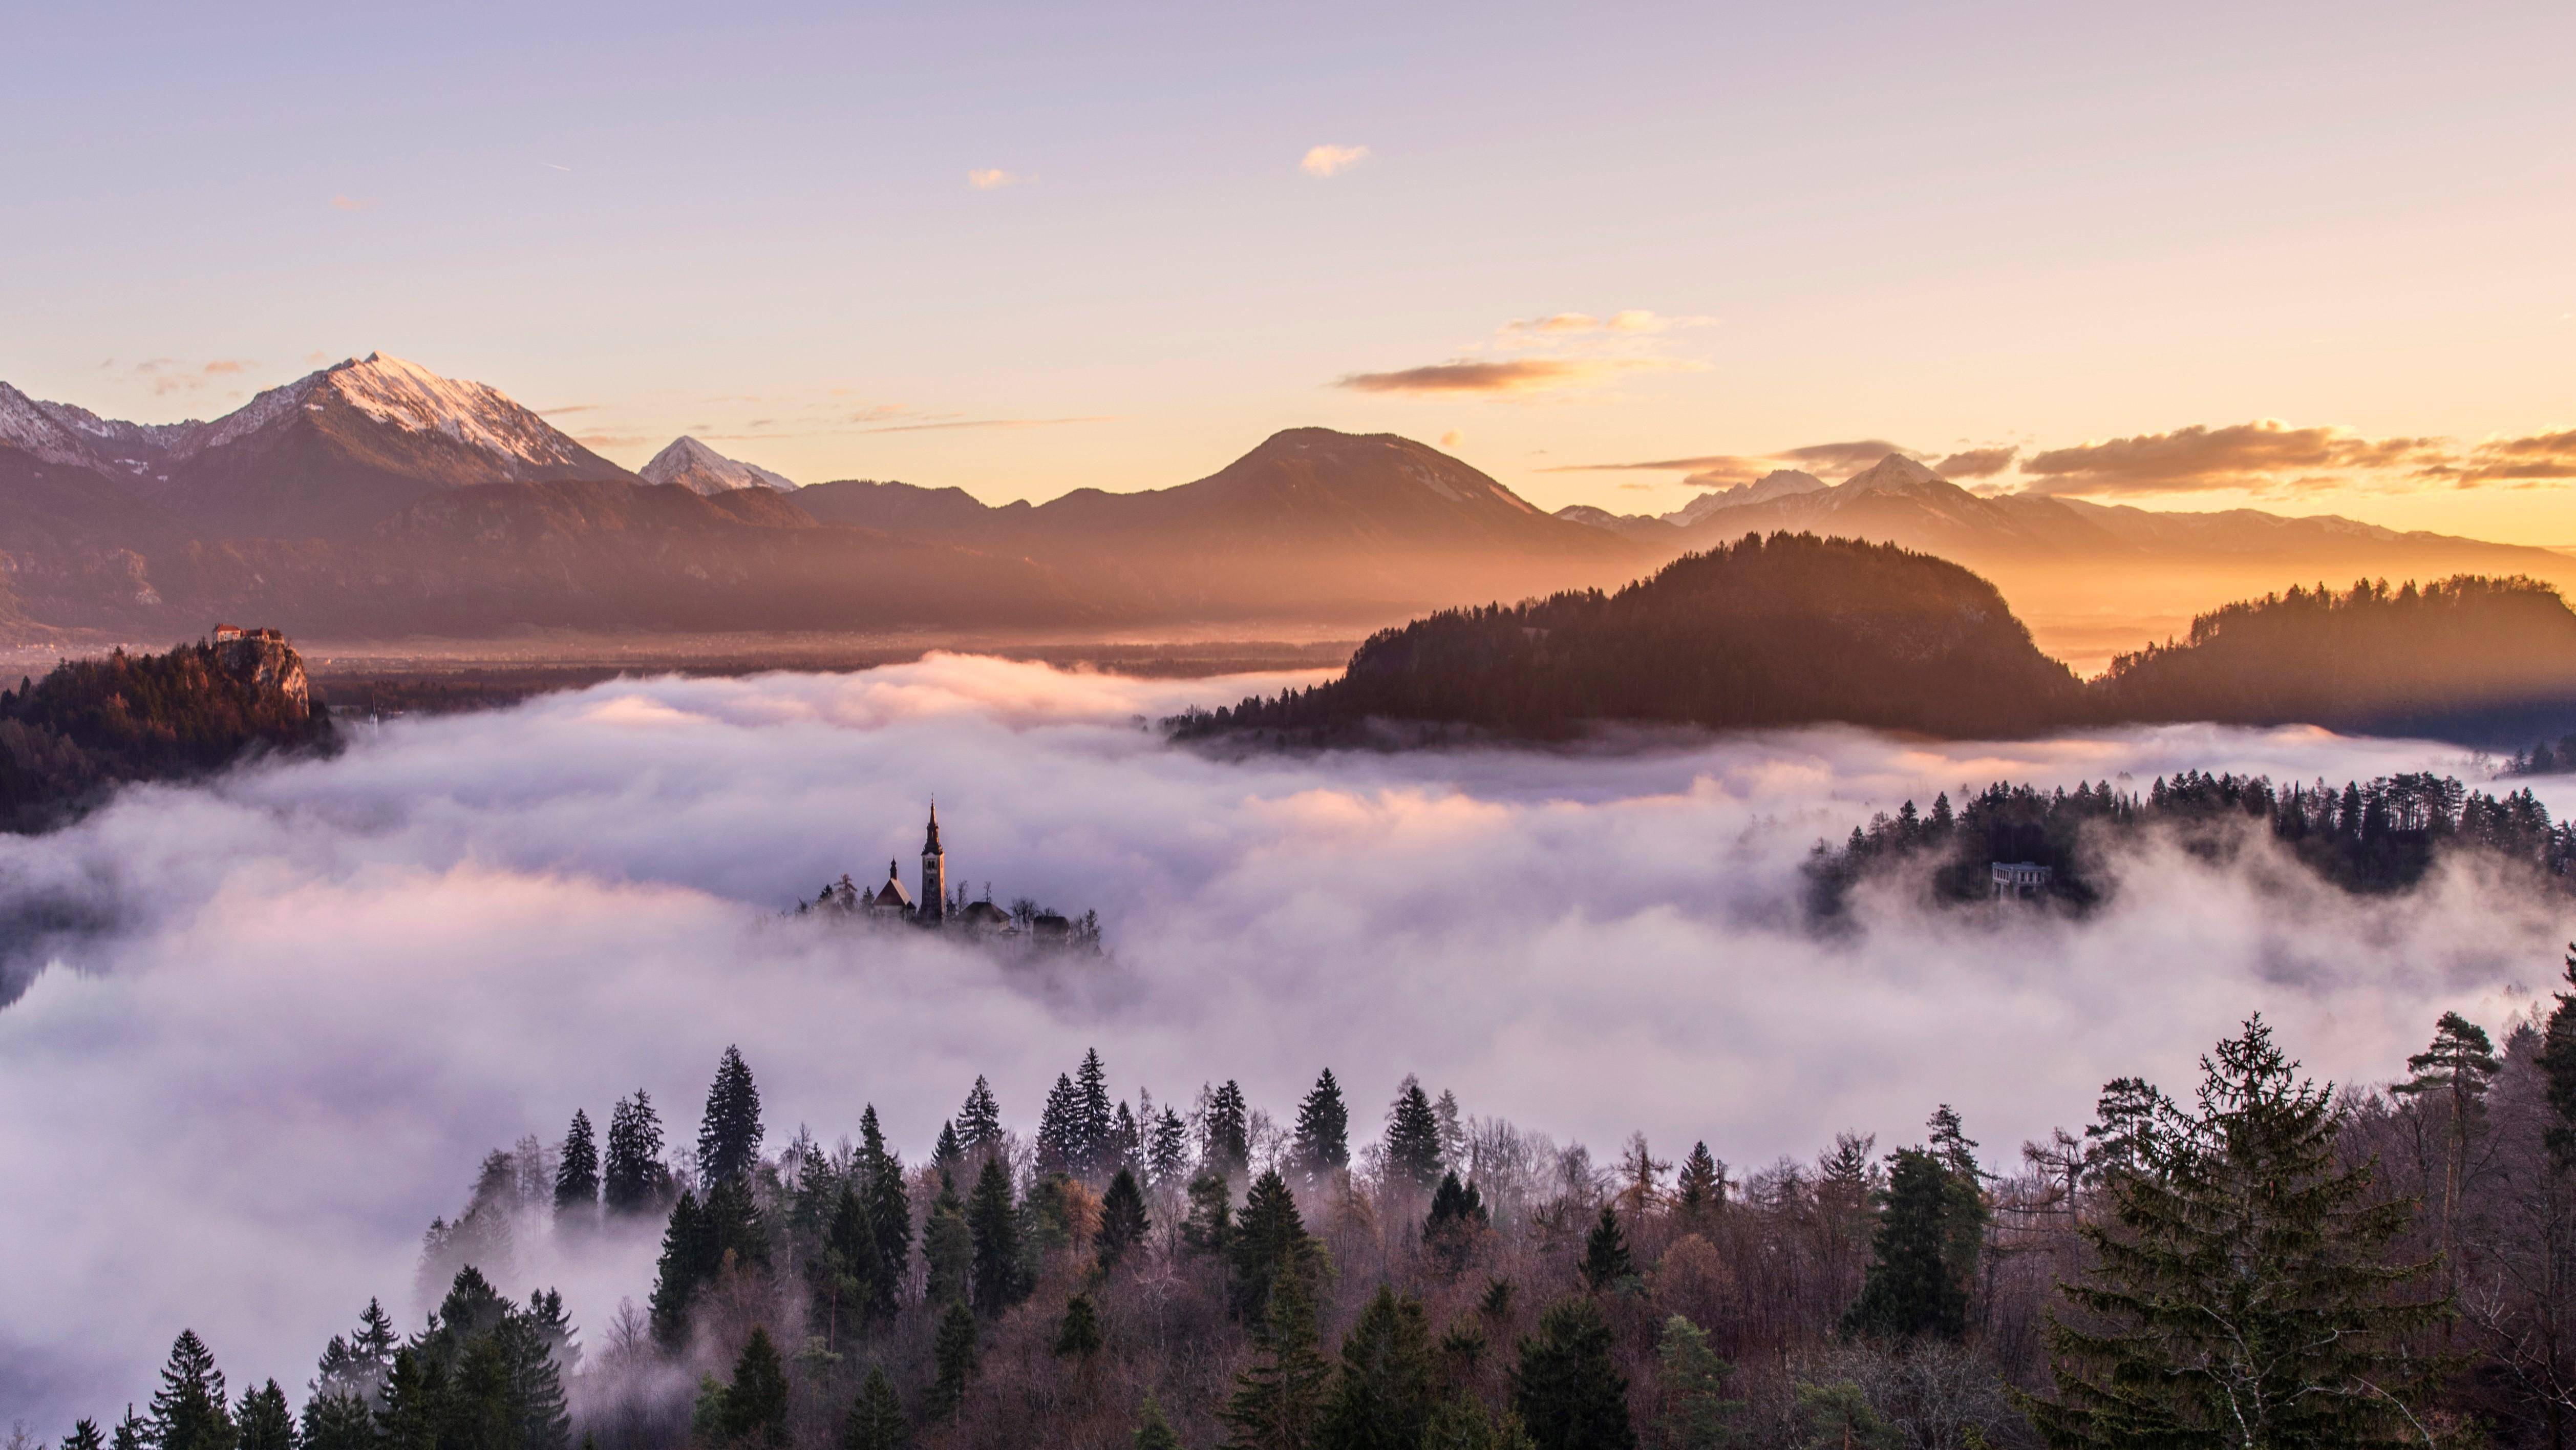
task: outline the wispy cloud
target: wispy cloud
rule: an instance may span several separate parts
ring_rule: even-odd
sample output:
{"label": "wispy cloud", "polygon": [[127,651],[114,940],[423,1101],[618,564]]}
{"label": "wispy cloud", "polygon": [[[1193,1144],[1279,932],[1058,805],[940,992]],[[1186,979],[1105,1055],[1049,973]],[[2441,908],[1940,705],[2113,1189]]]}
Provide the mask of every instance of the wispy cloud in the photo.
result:
{"label": "wispy cloud", "polygon": [[2369,438],[2336,426],[2293,427],[2273,418],[2217,427],[2201,425],[2046,450],[2021,462],[2021,472],[2033,480],[2024,491],[2042,494],[2159,494],[2230,489],[2275,492],[2347,484],[2356,475],[2396,472],[2425,477],[2440,476],[2451,468],[2451,444],[2440,438]]}
{"label": "wispy cloud", "polygon": [[1330,178],[1370,157],[1370,148],[1364,145],[1350,146],[1325,144],[1312,147],[1304,154],[1299,167],[1308,175],[1320,178]]}
{"label": "wispy cloud", "polygon": [[2452,474],[2446,475],[2442,469],[2427,470],[2430,477],[2450,476],[2463,488],[2498,482],[2524,486],[2576,477],[2576,429],[2505,439],[2491,439],[2473,446]]}
{"label": "wispy cloud", "polygon": [[1513,319],[1500,330],[1505,337],[1517,335],[1550,339],[1591,334],[1615,334],[1638,335],[1659,333],[1681,328],[1710,325],[1714,318],[1692,316],[1672,317],[1641,309],[1627,309],[1603,316],[1577,312],[1564,312],[1531,319]]}
{"label": "wispy cloud", "polygon": [[1961,450],[1949,455],[1933,466],[1935,471],[1952,480],[1984,478],[1998,474],[2011,467],[2020,450],[2013,446]]}
{"label": "wispy cloud", "polygon": [[1623,374],[1701,370],[1706,364],[1671,358],[1521,358],[1496,360],[1461,359],[1393,371],[1347,374],[1334,385],[1357,391],[1386,394],[1507,396],[1597,386]]}
{"label": "wispy cloud", "polygon": [[167,357],[148,359],[134,365],[132,371],[149,385],[156,396],[196,392],[204,389],[216,380],[241,375],[257,365],[255,361],[243,359],[218,359],[198,364]]}
{"label": "wispy cloud", "polygon": [[378,204],[376,199],[371,197],[361,198],[342,193],[333,195],[330,204],[334,209],[346,212],[358,212],[372,209]]}
{"label": "wispy cloud", "polygon": [[1919,451],[1884,439],[1871,438],[1800,446],[1759,455],[1709,454],[1635,461],[1553,466],[1540,472],[1617,471],[1677,472],[1687,475],[1681,482],[1694,487],[1723,488],[1750,482],[1781,468],[1847,475],[1876,464],[1891,453],[1919,458]]}
{"label": "wispy cloud", "polygon": [[967,178],[970,187],[979,191],[999,189],[1020,183],[1028,178],[999,168],[985,168],[968,171]]}

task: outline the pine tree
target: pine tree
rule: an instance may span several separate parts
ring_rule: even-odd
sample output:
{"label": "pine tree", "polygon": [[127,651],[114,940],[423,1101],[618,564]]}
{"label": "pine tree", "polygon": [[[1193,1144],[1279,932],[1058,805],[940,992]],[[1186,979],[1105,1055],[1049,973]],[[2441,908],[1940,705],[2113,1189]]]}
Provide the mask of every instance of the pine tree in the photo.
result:
{"label": "pine tree", "polygon": [[1976,1265],[1983,1248],[1988,1212],[1983,1183],[1987,1176],[1975,1158],[1976,1142],[1966,1138],[1958,1114],[1947,1104],[1939,1104],[1929,1120],[1928,1149],[1946,1174],[1947,1201],[1944,1220],[1945,1237],[1944,1260],[1952,1281],[1961,1287],[1962,1295],[1975,1280]]}
{"label": "pine tree", "polygon": [[2389,1447],[2423,1442],[2409,1407],[2428,1390],[2435,1365],[2408,1355],[2399,1337],[2438,1318],[2442,1304],[2397,1296],[2430,1265],[2392,1262],[2391,1251],[2410,1226],[2411,1203],[2373,1200],[2371,1167],[2340,1165],[2332,1090],[2300,1078],[2258,1015],[2206,1058],[2195,1111],[2171,1110],[2143,1141],[2139,1167],[2112,1180],[2112,1221],[2079,1225],[2098,1262],[2067,1294],[2099,1328],[2053,1320],[2049,1328],[2056,1401],[2020,1401],[2047,1443],[2061,1447],[2226,1443],[2280,1447]]}
{"label": "pine tree", "polygon": [[1072,1172],[1089,1182],[1114,1167],[1116,1126],[1103,1063],[1096,1049],[1088,1049],[1074,1079],[1073,1152]]}
{"label": "pine tree", "polygon": [[1311,1443],[1312,1450],[1419,1450],[1433,1402],[1433,1365],[1427,1316],[1419,1299],[1397,1297],[1390,1286],[1383,1285],[1342,1342],[1340,1373],[1324,1402]]}
{"label": "pine tree", "polygon": [[858,1191],[863,1195],[874,1239],[875,1275],[872,1280],[871,1309],[881,1317],[889,1317],[896,1311],[898,1292],[910,1266],[913,1237],[911,1201],[900,1155],[889,1149],[872,1104],[863,1109]]}
{"label": "pine tree", "polygon": [[987,1158],[967,1207],[966,1220],[973,1240],[973,1296],[976,1310],[994,1316],[1023,1298],[1020,1227],[1009,1173],[998,1158]]}
{"label": "pine tree", "polygon": [[746,1181],[758,1163],[763,1130],[759,1093],[749,1070],[736,1046],[727,1046],[708,1093],[697,1145],[700,1171],[705,1186],[711,1188],[729,1182]]}
{"label": "pine tree", "polygon": [[381,1445],[387,1450],[439,1450],[447,1379],[442,1367],[405,1347],[397,1350],[389,1368],[377,1418]]}
{"label": "pine tree", "polygon": [[1060,1357],[1078,1357],[1086,1360],[1099,1352],[1103,1343],[1102,1331],[1093,1302],[1087,1293],[1077,1293],[1069,1301],[1059,1326],[1053,1352]]}
{"label": "pine tree", "polygon": [[1536,1450],[1518,1415],[1507,1411],[1498,1415],[1472,1394],[1460,1393],[1437,1402],[1426,1422],[1422,1450]]}
{"label": "pine tree", "polygon": [[1455,1172],[1445,1174],[1434,1194],[1423,1232],[1423,1248],[1435,1271],[1444,1278],[1453,1278],[1462,1271],[1474,1248],[1478,1236],[1490,1223],[1490,1216],[1477,1189],[1461,1184]]}
{"label": "pine tree", "polygon": [[1185,1122],[1177,1110],[1167,1105],[1158,1116],[1153,1117],[1146,1157],[1149,1182],[1157,1186],[1167,1185],[1179,1180],[1188,1170],[1188,1130]]}
{"label": "pine tree", "polygon": [[[2546,1131],[2546,1142],[2561,1171],[2576,1167],[2576,992],[2560,992],[2545,1027],[2539,1065],[2546,1083],[2547,1096],[2556,1120]],[[2564,981],[2576,988],[2576,944],[2571,944],[2566,955]]]}
{"label": "pine tree", "polygon": [[149,1432],[154,1450],[234,1450],[240,1433],[227,1405],[225,1380],[206,1345],[192,1330],[183,1330],[175,1341],[161,1376],[161,1387],[150,1400]]}
{"label": "pine tree", "polygon": [[1138,1421],[1133,1438],[1133,1450],[1186,1450],[1155,1397],[1148,1391],[1139,1408]]}
{"label": "pine tree", "polygon": [[810,1315],[827,1351],[837,1347],[845,1327],[856,1327],[875,1307],[878,1280],[887,1276],[880,1262],[868,1204],[846,1183],[839,1193],[816,1252],[805,1263]]}
{"label": "pine tree", "polygon": [[1256,1338],[1259,1354],[1251,1366],[1237,1375],[1235,1391],[1218,1416],[1230,1429],[1226,1450],[1307,1450],[1330,1370],[1318,1350],[1313,1306],[1301,1274],[1282,1275],[1269,1298],[1267,1316]]}
{"label": "pine tree", "polygon": [[1966,1286],[1954,1273],[1951,1253],[1952,1177],[1940,1160],[1924,1150],[1908,1148],[1893,1154],[1893,1168],[1861,1295],[1845,1317],[1846,1332],[1897,1340],[1925,1335],[1955,1340],[1965,1332]]}
{"label": "pine tree", "polygon": [[1611,1292],[1633,1284],[1638,1277],[1624,1233],[1613,1208],[1604,1203],[1587,1240],[1579,1270],[1587,1286],[1596,1292]]}
{"label": "pine tree", "polygon": [[1390,1110],[1385,1143],[1385,1165],[1391,1181],[1422,1191],[1429,1191],[1440,1177],[1442,1149],[1438,1119],[1416,1077],[1407,1075]]}
{"label": "pine tree", "polygon": [[1101,1204],[1101,1226],[1095,1241],[1096,1259],[1102,1271],[1113,1269],[1130,1249],[1142,1243],[1149,1231],[1149,1221],[1143,1196],[1133,1173],[1122,1166],[1111,1181]]}
{"label": "pine tree", "polygon": [[1309,1176],[1319,1176],[1348,1166],[1348,1108],[1333,1072],[1327,1067],[1299,1106],[1292,1146],[1292,1159],[1299,1169]]}
{"label": "pine tree", "polygon": [[390,1371],[393,1355],[400,1343],[400,1337],[393,1324],[392,1318],[376,1298],[372,1297],[361,1315],[360,1327],[352,1339],[352,1348],[359,1364],[372,1372],[372,1377],[377,1380]]}
{"label": "pine tree", "polygon": [[63,1440],[60,1450],[105,1450],[105,1440],[94,1419],[82,1418],[76,1422],[72,1430]]}
{"label": "pine tree", "polygon": [[318,1391],[307,1402],[302,1415],[299,1439],[303,1450],[373,1450],[377,1439],[375,1420],[368,1399],[351,1394]]}
{"label": "pine tree", "polygon": [[1209,1255],[1224,1254],[1231,1247],[1235,1231],[1228,1183],[1222,1175],[1211,1171],[1202,1173],[1191,1181],[1187,1191],[1189,1210],[1181,1226],[1182,1247],[1192,1254]]}
{"label": "pine tree", "polygon": [[942,1123],[932,1154],[932,1167],[944,1178],[950,1178],[963,1161],[964,1151],[953,1120]]}
{"label": "pine tree", "polygon": [[1673,1450],[1729,1450],[1743,1441],[1737,1423],[1747,1403],[1726,1398],[1725,1389],[1734,1369],[1711,1349],[1707,1334],[1681,1314],[1667,1317],[1658,1342],[1659,1377],[1665,1400],[1661,1429],[1663,1442]]}
{"label": "pine tree", "polygon": [[1637,1442],[1626,1404],[1628,1381],[1613,1359],[1613,1335],[1592,1299],[1576,1297],[1555,1304],[1541,1317],[1536,1334],[1522,1340],[1512,1378],[1513,1403],[1538,1450],[1636,1450]]}
{"label": "pine tree", "polygon": [[584,1111],[577,1108],[562,1146],[554,1188],[554,1205],[558,1215],[594,1212],[599,1202],[600,1184],[599,1162],[591,1123]]}
{"label": "pine tree", "polygon": [[647,1093],[640,1088],[631,1099],[620,1099],[613,1109],[602,1176],[603,1202],[611,1214],[632,1215],[658,1211],[667,1177],[661,1159],[664,1143],[661,1123]]}
{"label": "pine tree", "polygon": [[754,1327],[735,1365],[730,1385],[724,1390],[719,1420],[725,1440],[734,1445],[785,1446],[788,1438],[789,1389],[780,1355],[766,1328]]}
{"label": "pine tree", "polygon": [[1036,1140],[1037,1170],[1040,1175],[1076,1173],[1080,1154],[1077,1093],[1069,1075],[1060,1074],[1043,1104]]}
{"label": "pine tree", "polygon": [[1276,1283],[1303,1274],[1312,1249],[1293,1196],[1277,1170],[1265,1171],[1252,1185],[1229,1249],[1229,1309],[1238,1319],[1252,1323],[1263,1322]]}
{"label": "pine tree", "polygon": [[150,1424],[136,1413],[130,1402],[126,1412],[113,1431],[111,1441],[112,1450],[150,1450]]}
{"label": "pine tree", "polygon": [[683,1190],[670,1215],[658,1263],[656,1284],[650,1298],[650,1317],[653,1336],[666,1350],[676,1350],[685,1344],[689,1311],[711,1258],[712,1234],[694,1191]]}
{"label": "pine tree", "polygon": [[1725,1202],[1725,1180],[1722,1166],[1713,1158],[1705,1142],[1696,1143],[1681,1165],[1673,1196],[1674,1216],[1690,1231],[1705,1231]]}
{"label": "pine tree", "polygon": [[2482,1116],[2486,1095],[2501,1066],[2487,1032],[2456,1013],[2447,1011],[2438,1019],[2435,1036],[2427,1050],[2409,1057],[2410,1079],[2393,1087],[2394,1094],[2441,1102],[2447,1120],[2445,1170],[2440,1239],[2446,1285],[2457,1285],[2455,1221],[2470,1142]]}
{"label": "pine tree", "polygon": [[936,1377],[930,1396],[936,1414],[945,1417],[954,1416],[961,1406],[977,1366],[979,1354],[976,1322],[972,1313],[963,1302],[951,1302],[939,1323],[934,1346]]}
{"label": "pine tree", "polygon": [[1209,1096],[1201,1123],[1203,1171],[1213,1172],[1231,1178],[1245,1172],[1249,1162],[1248,1109],[1243,1095],[1236,1081],[1228,1080]]}
{"label": "pine tree", "polygon": [[838,1450],[908,1450],[912,1431],[895,1389],[881,1365],[872,1365],[844,1420]]}
{"label": "pine tree", "polygon": [[272,1377],[259,1389],[243,1393],[236,1414],[239,1450],[295,1450],[296,1430],[294,1414],[282,1389]]}
{"label": "pine tree", "polygon": [[923,1246],[927,1272],[926,1303],[936,1305],[967,1298],[971,1293],[975,1246],[963,1205],[951,1185],[944,1185],[924,1225]]}
{"label": "pine tree", "polygon": [[997,1101],[986,1079],[979,1074],[954,1122],[959,1146],[965,1154],[971,1155],[998,1149],[1002,1138],[1002,1125]]}

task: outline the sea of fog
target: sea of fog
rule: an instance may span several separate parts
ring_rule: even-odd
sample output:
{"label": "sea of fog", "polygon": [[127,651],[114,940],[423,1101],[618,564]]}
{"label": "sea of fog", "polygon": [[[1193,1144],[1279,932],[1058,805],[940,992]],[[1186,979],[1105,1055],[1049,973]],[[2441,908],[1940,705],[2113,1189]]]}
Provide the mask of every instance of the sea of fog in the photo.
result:
{"label": "sea of fog", "polygon": [[[1286,680],[1139,681],[982,658],[937,656],[855,674],[621,681],[496,712],[362,727],[338,759],[251,768],[207,789],[138,789],[66,833],[0,840],[0,972],[15,1000],[0,1009],[0,1416],[47,1437],[143,1398],[176,1330],[197,1327],[238,1384],[274,1375],[300,1398],[315,1352],[375,1293],[412,1326],[411,1272],[426,1221],[458,1208],[484,1153],[648,1087],[684,1142],[719,1052],[738,1043],[760,1081],[773,1148],[804,1123],[829,1143],[874,1102],[899,1146],[917,1158],[980,1072],[1024,1131],[1052,1080],[1097,1045],[1119,1091],[1188,1103],[1206,1081],[1239,1078],[1254,1105],[1280,1118],[1327,1065],[1371,1122],[1408,1071],[1465,1106],[1611,1155],[1637,1129],[1669,1157],[1701,1138],[1737,1169],[1815,1152],[1843,1128],[1909,1142],[1935,1103],[1955,1104],[1996,1165],[2054,1125],[2081,1126],[2105,1078],[2140,1073],[2183,1088],[2199,1050],[2257,1008],[2321,1077],[2384,1080],[2449,1007],[2496,1028],[2551,988],[2576,912],[2454,870],[2395,900],[2260,888],[2152,845],[2119,862],[2115,903],[2089,919],[1928,911],[1896,891],[1861,897],[1855,933],[1811,936],[1797,912],[1800,860],[1876,810],[1993,780],[2145,782],[2187,767],[2342,780],[2470,764],[2445,746],[2186,726],[2002,744],[1924,744],[1841,730],[1653,741],[1589,755],[1494,750],[1213,759],[1166,746],[1144,721]],[[934,793],[953,879],[1103,918],[1111,955],[1039,968],[930,939],[782,915],[841,873],[871,884],[894,857],[909,883]],[[649,1285],[652,1242],[643,1234],[572,1261],[526,1253],[592,1334]]]}

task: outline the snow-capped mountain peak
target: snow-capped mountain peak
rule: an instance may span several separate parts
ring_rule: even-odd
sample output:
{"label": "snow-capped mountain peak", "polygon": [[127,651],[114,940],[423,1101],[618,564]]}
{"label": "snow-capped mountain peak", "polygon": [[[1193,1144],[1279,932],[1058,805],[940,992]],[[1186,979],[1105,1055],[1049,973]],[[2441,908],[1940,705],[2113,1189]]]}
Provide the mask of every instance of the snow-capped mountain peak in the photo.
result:
{"label": "snow-capped mountain peak", "polygon": [[679,484],[705,496],[752,487],[765,487],[782,491],[794,490],[799,485],[777,473],[721,455],[694,438],[685,435],[674,440],[643,466],[638,475],[647,483],[659,485]]}
{"label": "snow-capped mountain peak", "polygon": [[1768,502],[1774,499],[1799,494],[1823,491],[1829,487],[1819,478],[1801,470],[1777,469],[1756,480],[1706,494],[1664,518],[1668,521],[1685,527],[1723,509]]}

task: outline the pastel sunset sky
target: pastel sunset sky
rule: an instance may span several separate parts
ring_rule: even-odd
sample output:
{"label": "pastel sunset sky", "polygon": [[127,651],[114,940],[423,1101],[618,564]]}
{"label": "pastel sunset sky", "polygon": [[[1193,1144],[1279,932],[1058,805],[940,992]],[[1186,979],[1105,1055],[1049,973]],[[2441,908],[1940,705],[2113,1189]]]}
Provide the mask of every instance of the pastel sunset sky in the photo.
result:
{"label": "pastel sunset sky", "polygon": [[1538,502],[1657,512],[1786,460],[1835,478],[1887,443],[1972,483],[2197,510],[2246,504],[2527,543],[2576,541],[2576,9],[2564,4],[2039,5],[251,5],[18,6],[0,64],[0,376],[32,393],[150,422],[215,414],[323,362],[380,349],[499,387],[629,467],[681,432],[804,481],[863,476],[963,486],[992,501],[1186,482],[1290,425],[1396,432],[1442,445]]}

